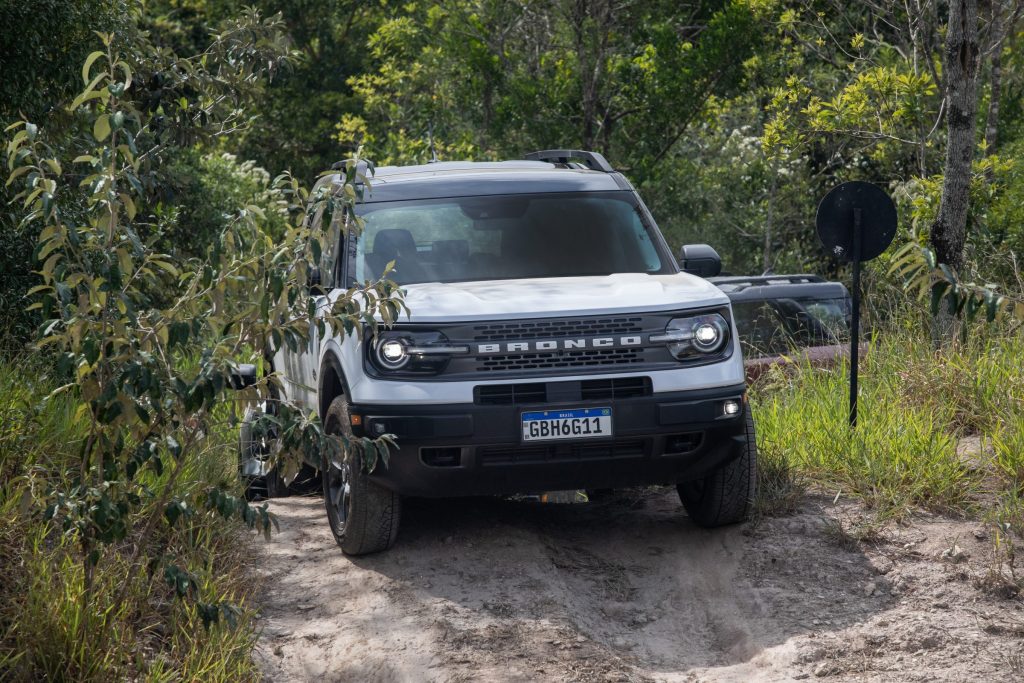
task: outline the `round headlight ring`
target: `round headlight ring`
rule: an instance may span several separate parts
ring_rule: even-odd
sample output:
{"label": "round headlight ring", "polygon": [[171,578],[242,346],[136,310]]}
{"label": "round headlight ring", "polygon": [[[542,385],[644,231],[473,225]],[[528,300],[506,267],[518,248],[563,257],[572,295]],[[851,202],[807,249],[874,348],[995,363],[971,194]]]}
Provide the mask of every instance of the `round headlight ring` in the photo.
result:
{"label": "round headlight ring", "polygon": [[409,361],[409,355],[406,350],[406,344],[401,340],[392,338],[383,340],[376,346],[376,353],[377,359],[382,367],[391,370],[396,370],[406,365]]}
{"label": "round headlight ring", "polygon": [[725,338],[725,332],[721,324],[717,321],[710,321],[704,320],[693,327],[693,344],[696,349],[703,353],[712,353],[718,351],[723,345]]}

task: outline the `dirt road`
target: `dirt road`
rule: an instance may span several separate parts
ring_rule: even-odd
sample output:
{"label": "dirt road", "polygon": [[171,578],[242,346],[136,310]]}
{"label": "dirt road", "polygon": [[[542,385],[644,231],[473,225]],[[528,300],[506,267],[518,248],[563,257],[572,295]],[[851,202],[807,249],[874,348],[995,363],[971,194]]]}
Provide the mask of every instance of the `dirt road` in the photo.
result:
{"label": "dirt road", "polygon": [[795,516],[765,519],[759,525],[709,531],[694,527],[685,516],[673,490],[631,491],[589,504],[551,505],[496,500],[414,501],[406,505],[400,538],[393,551],[363,558],[347,559],[333,543],[319,498],[289,498],[271,504],[282,526],[271,542],[254,541],[265,589],[259,657],[268,681],[782,681],[808,679],[884,681],[1024,681],[1024,612],[1021,601],[984,587],[993,543],[977,523],[928,518],[892,530],[870,547],[853,542],[839,529],[858,514],[854,505],[834,507],[831,500],[809,498]]}

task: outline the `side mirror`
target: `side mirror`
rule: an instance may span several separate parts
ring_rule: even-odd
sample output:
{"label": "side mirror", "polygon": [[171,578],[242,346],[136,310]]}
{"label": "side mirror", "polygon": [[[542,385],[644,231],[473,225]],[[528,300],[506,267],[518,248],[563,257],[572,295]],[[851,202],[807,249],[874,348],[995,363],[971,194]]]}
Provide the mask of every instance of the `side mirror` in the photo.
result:
{"label": "side mirror", "polygon": [[707,278],[719,275],[721,271],[721,258],[714,248],[705,244],[692,244],[681,247],[679,254],[679,264],[683,271],[700,277]]}

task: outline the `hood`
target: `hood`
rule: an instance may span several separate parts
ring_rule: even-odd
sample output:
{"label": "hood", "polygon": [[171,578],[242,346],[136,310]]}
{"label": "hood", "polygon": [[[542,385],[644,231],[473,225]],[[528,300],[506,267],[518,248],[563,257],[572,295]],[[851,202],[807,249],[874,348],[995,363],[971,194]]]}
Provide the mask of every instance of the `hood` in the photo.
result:
{"label": "hood", "polygon": [[444,283],[427,283],[406,285],[406,302],[411,312],[408,322],[432,322],[553,317],[646,311],[675,310],[726,304],[730,301],[719,289],[704,279],[684,273],[661,275],[630,273],[604,276],[569,277]]}

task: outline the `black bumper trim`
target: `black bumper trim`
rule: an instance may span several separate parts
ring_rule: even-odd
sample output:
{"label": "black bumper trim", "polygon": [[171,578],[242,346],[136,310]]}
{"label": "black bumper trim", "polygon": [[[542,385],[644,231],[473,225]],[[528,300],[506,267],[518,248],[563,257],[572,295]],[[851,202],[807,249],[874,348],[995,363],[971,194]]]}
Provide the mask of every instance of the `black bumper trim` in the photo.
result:
{"label": "black bumper trim", "polygon": [[[721,407],[724,400],[742,400],[746,387],[741,384],[722,388],[660,393],[627,399],[517,405],[456,404],[409,406],[354,405],[351,412],[362,416],[365,434],[394,433],[398,447],[392,452],[389,467],[382,467],[372,475],[379,483],[404,495],[433,497],[522,493],[581,488],[610,488],[633,485],[668,484],[698,478],[740,455],[745,444],[744,413],[725,417]],[[526,410],[546,410],[572,407],[612,407],[614,438],[549,442],[521,442],[521,413]],[[426,464],[422,451],[435,455],[443,448],[459,455],[442,466]]]}

